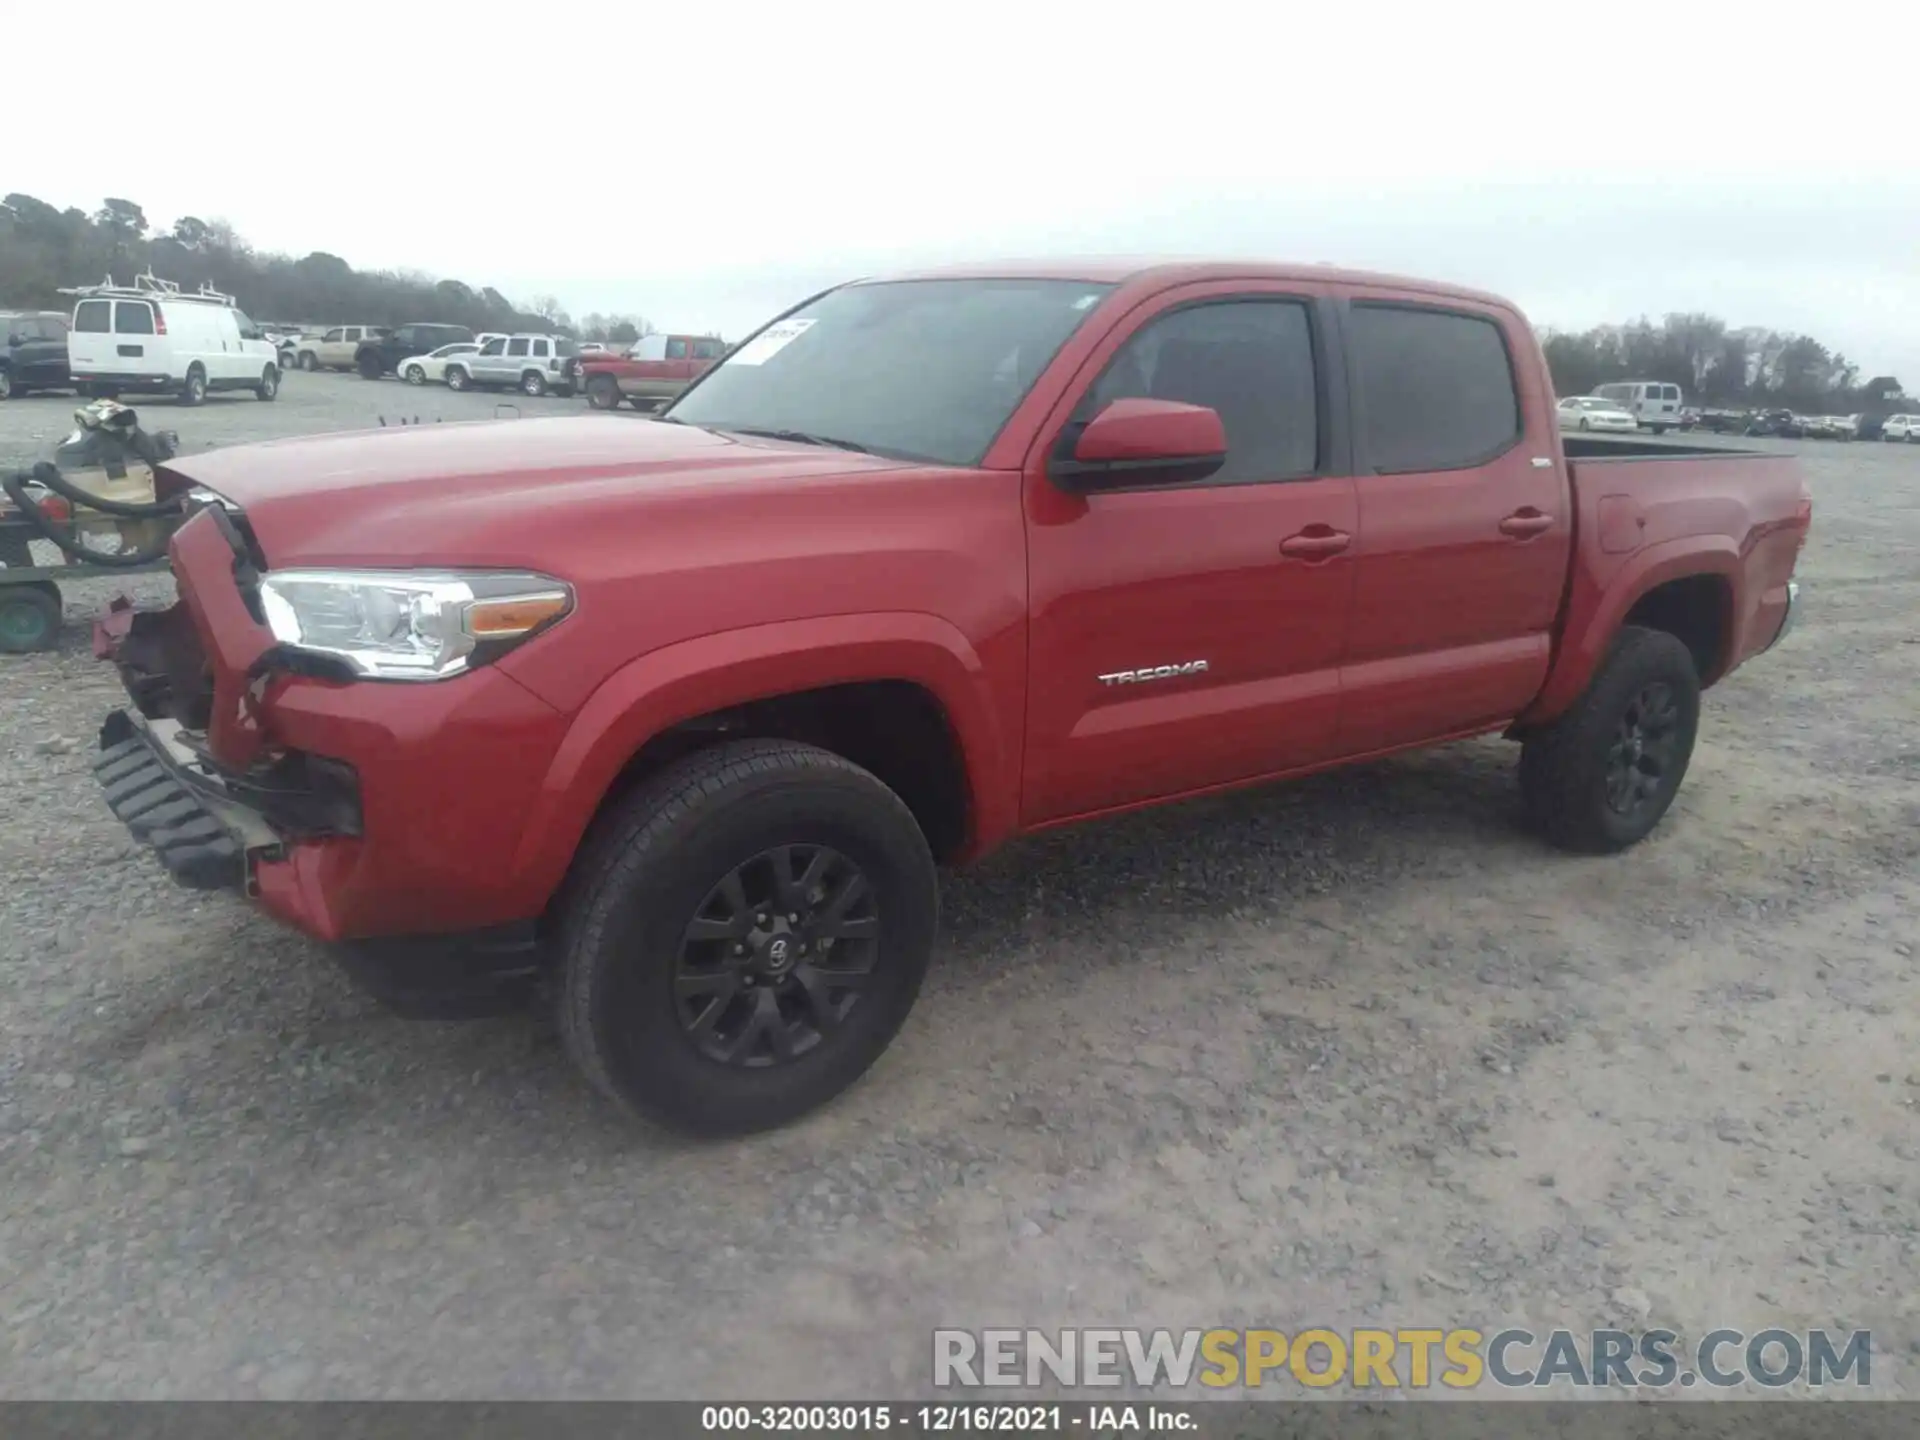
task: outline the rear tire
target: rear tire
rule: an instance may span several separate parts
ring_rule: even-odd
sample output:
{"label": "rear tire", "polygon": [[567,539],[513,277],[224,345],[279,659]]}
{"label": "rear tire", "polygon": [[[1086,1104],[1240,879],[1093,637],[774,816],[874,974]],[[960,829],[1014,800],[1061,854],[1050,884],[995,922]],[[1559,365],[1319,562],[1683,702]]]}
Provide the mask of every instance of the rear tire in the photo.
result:
{"label": "rear tire", "polygon": [[189,366],[179,397],[180,403],[189,406],[197,406],[203,403],[207,393],[207,378],[203,367],[197,362]]}
{"label": "rear tire", "polygon": [[264,402],[270,402],[276,399],[280,382],[280,372],[276,366],[267,366],[263,371],[261,380],[255,391],[258,399]]}
{"label": "rear tire", "polygon": [[1576,853],[1601,854],[1624,850],[1649,834],[1671,806],[1690,761],[1698,729],[1700,682],[1690,651],[1675,635],[1630,625],[1623,628],[1581,698],[1561,718],[1524,738],[1520,769],[1521,792],[1529,818],[1551,844]]}
{"label": "rear tire", "polygon": [[56,647],[62,622],[63,607],[58,588],[51,582],[24,582],[0,586],[0,652],[21,653],[50,650]]}
{"label": "rear tire", "polygon": [[539,371],[527,371],[522,376],[519,389],[527,396],[537,398],[545,395],[549,389],[544,377]]}
{"label": "rear tire", "polygon": [[[590,1080],[625,1111],[683,1132],[711,1136],[744,1134],[786,1124],[837,1096],[866,1072],[890,1044],[914,1003],[931,956],[938,920],[938,879],[925,836],[903,802],[871,773],[830,752],[787,741],[743,741],[695,753],[645,782],[594,826],[563,897],[559,1024],[568,1049]],[[776,876],[776,860],[791,860],[784,885]]]}

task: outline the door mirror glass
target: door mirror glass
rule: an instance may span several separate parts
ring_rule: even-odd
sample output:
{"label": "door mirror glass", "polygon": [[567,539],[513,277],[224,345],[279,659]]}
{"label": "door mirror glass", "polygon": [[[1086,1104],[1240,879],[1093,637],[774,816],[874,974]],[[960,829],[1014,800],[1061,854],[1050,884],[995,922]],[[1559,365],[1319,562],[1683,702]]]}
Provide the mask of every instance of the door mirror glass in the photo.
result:
{"label": "door mirror glass", "polygon": [[1227,459],[1227,438],[1219,412],[1204,406],[1147,398],[1123,398],[1106,405],[1079,431],[1069,456],[1055,459],[1048,473],[1063,488],[1074,492],[1131,486],[1188,483],[1204,479],[1220,470]]}

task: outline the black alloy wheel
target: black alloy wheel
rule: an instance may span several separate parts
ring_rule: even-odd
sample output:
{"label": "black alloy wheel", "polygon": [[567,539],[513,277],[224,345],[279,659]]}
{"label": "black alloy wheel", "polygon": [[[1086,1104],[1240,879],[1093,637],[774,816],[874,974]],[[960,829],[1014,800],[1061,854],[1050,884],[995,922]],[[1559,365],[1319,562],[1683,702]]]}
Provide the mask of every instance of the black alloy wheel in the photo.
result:
{"label": "black alloy wheel", "polygon": [[761,853],[726,874],[709,892],[683,934],[674,976],[676,1012],[682,1029],[704,1055],[721,1063],[758,1069],[802,1057],[837,1031],[861,1001],[880,954],[881,922],[873,889],[862,869],[843,854],[825,845],[783,845]]}
{"label": "black alloy wheel", "polygon": [[1605,794],[1609,809],[1631,823],[1643,811],[1660,797],[1677,763],[1683,731],[1682,716],[1671,684],[1654,680],[1630,700],[1620,718],[1605,766]]}

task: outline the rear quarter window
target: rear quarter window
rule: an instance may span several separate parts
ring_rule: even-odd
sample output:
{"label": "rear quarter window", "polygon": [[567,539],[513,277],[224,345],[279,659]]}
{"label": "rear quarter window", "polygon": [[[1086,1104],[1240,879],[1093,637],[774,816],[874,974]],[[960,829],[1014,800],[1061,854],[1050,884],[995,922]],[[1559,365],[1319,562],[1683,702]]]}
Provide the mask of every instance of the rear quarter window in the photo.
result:
{"label": "rear quarter window", "polygon": [[1364,302],[1354,304],[1349,315],[1352,362],[1361,418],[1359,428],[1365,463],[1380,474],[1462,469],[1486,463],[1513,445],[1521,433],[1521,415],[1511,360],[1499,327],[1489,318],[1415,306]]}

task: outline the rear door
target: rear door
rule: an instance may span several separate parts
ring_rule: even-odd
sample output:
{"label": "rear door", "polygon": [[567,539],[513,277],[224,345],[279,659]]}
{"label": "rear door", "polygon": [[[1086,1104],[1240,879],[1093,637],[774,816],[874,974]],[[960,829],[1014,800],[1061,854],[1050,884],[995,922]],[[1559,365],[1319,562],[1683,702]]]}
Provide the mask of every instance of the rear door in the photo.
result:
{"label": "rear door", "polygon": [[23,343],[14,353],[14,370],[16,383],[39,387],[59,388],[68,382],[68,370],[65,320],[52,316],[25,316],[12,325]]}
{"label": "rear door", "polygon": [[82,299],[75,306],[69,342],[69,365],[77,375],[97,375],[109,373],[114,369],[114,344],[112,338],[112,301],[107,299]]}
{"label": "rear door", "polygon": [[1350,374],[1359,519],[1352,616],[1341,684],[1340,752],[1353,756],[1464,732],[1519,714],[1543,684],[1551,653],[1551,635],[1569,563],[1572,528],[1570,496],[1538,367],[1521,366],[1530,333],[1511,311],[1357,286],[1347,292],[1344,327]]}
{"label": "rear door", "polygon": [[[1181,288],[1140,308],[1094,352],[1042,431],[1027,473],[1030,591],[1028,743],[1022,808],[1025,824],[1037,824],[1295,769],[1326,758],[1333,748],[1353,566],[1344,549],[1358,525],[1334,397],[1340,394],[1330,316],[1309,287],[1257,282],[1217,282]],[[1141,396],[1208,405],[1222,416],[1229,446],[1226,467],[1200,482],[1072,495],[1047,478],[1046,462],[1065,436],[1116,399]]]}
{"label": "rear door", "polygon": [[185,365],[181,365],[179,376],[172,375],[169,366],[170,337],[158,333],[155,304],[145,299],[113,299],[112,304],[113,350],[108,367],[116,374],[137,376],[167,376],[184,379]]}

